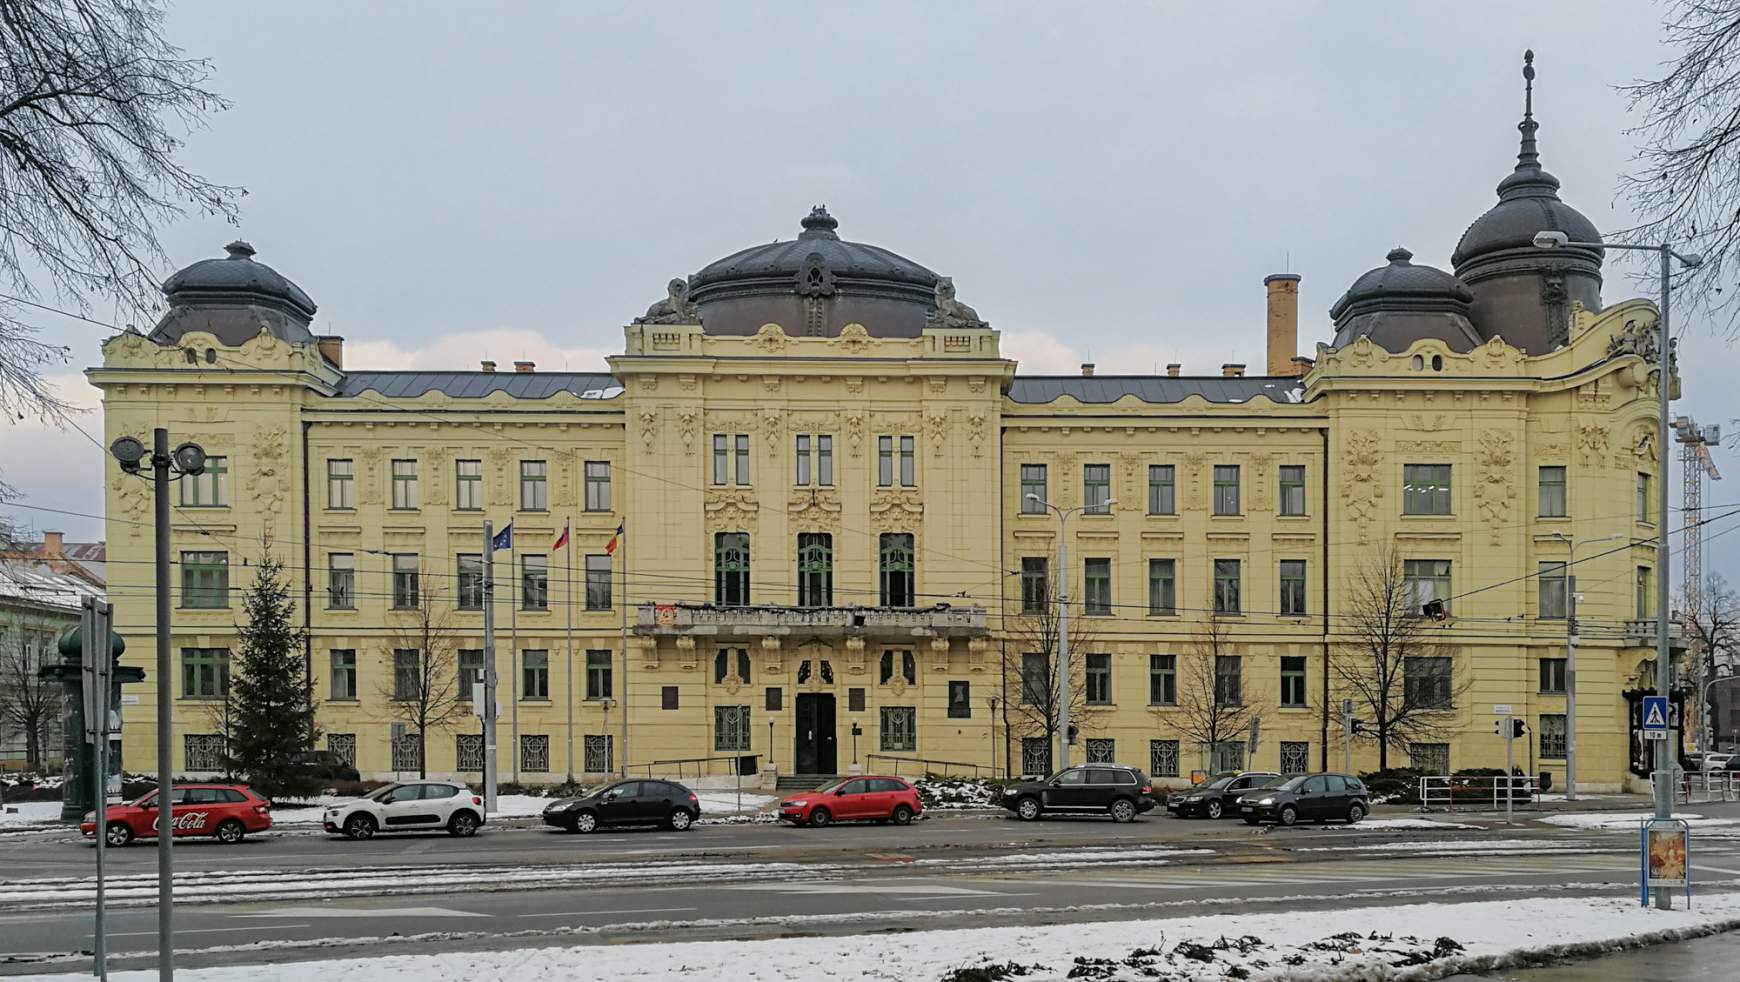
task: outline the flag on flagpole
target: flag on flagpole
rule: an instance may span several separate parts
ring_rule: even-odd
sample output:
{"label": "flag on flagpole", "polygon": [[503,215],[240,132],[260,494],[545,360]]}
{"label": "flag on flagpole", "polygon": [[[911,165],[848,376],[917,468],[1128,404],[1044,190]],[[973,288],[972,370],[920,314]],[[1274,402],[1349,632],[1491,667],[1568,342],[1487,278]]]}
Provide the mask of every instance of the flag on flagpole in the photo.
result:
{"label": "flag on flagpole", "polygon": [[513,524],[511,522],[493,537],[491,545],[494,552],[504,549],[511,549],[513,545]]}
{"label": "flag on flagpole", "polygon": [[624,534],[624,525],[619,522],[619,526],[607,544],[605,550],[608,555],[613,555],[617,549],[621,538]]}
{"label": "flag on flagpole", "polygon": [[570,537],[570,528],[565,525],[564,530],[552,546],[550,551],[554,552],[561,549],[568,544]]}

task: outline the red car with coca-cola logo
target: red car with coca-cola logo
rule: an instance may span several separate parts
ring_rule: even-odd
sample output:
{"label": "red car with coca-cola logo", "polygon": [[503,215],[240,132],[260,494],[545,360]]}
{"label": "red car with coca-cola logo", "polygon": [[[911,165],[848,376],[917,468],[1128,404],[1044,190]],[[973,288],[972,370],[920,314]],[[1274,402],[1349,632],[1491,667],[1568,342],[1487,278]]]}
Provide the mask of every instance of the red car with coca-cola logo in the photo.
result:
{"label": "red car with coca-cola logo", "polygon": [[[247,834],[265,831],[271,827],[270,802],[245,785],[227,784],[191,784],[172,787],[172,820],[175,837],[208,836],[228,845],[238,842]],[[135,838],[148,838],[157,836],[158,813],[157,800],[158,792],[154,790],[133,802],[109,807],[107,814],[107,845],[124,847]],[[87,812],[80,827],[84,837],[95,838],[95,812]]]}

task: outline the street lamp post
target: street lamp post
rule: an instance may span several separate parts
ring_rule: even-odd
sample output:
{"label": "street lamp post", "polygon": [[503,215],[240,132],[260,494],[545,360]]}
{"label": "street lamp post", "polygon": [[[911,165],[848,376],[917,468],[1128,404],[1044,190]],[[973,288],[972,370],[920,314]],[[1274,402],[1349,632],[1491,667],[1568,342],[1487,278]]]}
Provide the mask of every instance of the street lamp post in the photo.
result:
{"label": "street lamp post", "polygon": [[1067,546],[1067,519],[1077,513],[1107,513],[1116,502],[1115,498],[1108,498],[1104,501],[1065,509],[1050,503],[1033,492],[1024,497],[1039,504],[1059,517],[1058,566],[1059,590],[1056,651],[1057,699],[1056,723],[1060,750],[1057,770],[1069,769],[1070,763],[1069,729],[1071,724],[1069,707],[1070,687],[1068,664],[1068,602],[1069,574]]}
{"label": "street lamp post", "polygon": [[[1669,646],[1670,566],[1667,518],[1669,510],[1667,471],[1671,434],[1669,417],[1671,346],[1669,329],[1672,260],[1678,259],[1685,268],[1694,268],[1702,264],[1702,256],[1677,254],[1667,242],[1655,246],[1571,241],[1564,232],[1540,230],[1533,238],[1534,246],[1545,249],[1573,247],[1596,250],[1611,249],[1657,253],[1659,257],[1660,295],[1657,324],[1658,330],[1659,402],[1658,457],[1659,461],[1657,515],[1657,645],[1656,684],[1659,695],[1668,696],[1673,683]],[[1674,755],[1669,740],[1658,740],[1656,748],[1653,781],[1656,818],[1668,818],[1672,816]],[[1659,887],[1655,892],[1655,906],[1660,909],[1672,909],[1672,894]]]}
{"label": "street lamp post", "polygon": [[1569,550],[1565,585],[1566,591],[1566,669],[1565,673],[1566,705],[1566,799],[1571,802],[1577,799],[1576,771],[1576,649],[1578,641],[1576,606],[1578,599],[1574,574],[1568,571],[1575,567],[1577,550],[1581,546],[1628,538],[1623,535],[1613,535],[1581,541],[1573,536],[1555,531],[1552,536],[1566,542]]}

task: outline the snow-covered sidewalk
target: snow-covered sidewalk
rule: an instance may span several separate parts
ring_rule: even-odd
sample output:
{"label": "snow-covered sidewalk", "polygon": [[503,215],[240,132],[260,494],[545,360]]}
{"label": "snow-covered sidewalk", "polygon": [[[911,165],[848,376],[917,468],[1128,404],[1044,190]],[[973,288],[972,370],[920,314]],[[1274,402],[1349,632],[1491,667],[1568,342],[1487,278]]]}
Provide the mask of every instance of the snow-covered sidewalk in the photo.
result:
{"label": "snow-covered sidewalk", "polygon": [[[827,977],[834,982],[942,982],[971,978],[1014,978],[1024,982],[1060,982],[1066,978],[1121,982],[1157,978],[1222,982],[1228,978],[1306,982],[1433,979],[1460,971],[1488,971],[1559,955],[1589,954],[1635,944],[1706,934],[1740,925],[1740,893],[1699,896],[1695,908],[1666,912],[1640,908],[1633,898],[1554,898],[1070,924],[1046,927],[980,928],[887,935],[659,944],[654,958],[644,945],[546,947],[192,969],[177,974],[187,982],[258,982],[262,980],[317,980],[321,982],[421,982],[482,978],[582,978],[637,982],[707,978],[769,982]],[[120,982],[149,982],[155,972],[125,972],[110,976]],[[42,982],[72,982],[88,974],[31,975]],[[968,974],[994,965],[1004,970]]]}

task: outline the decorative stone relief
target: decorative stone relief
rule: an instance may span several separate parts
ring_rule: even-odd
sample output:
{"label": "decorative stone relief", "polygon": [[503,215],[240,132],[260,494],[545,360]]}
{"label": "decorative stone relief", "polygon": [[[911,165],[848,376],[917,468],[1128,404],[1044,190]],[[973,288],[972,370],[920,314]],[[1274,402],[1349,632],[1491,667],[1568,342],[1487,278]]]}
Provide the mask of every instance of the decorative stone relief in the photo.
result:
{"label": "decorative stone relief", "polygon": [[780,392],[782,381],[780,377],[776,375],[768,375],[762,377],[762,383],[765,391],[771,394]]}
{"label": "decorative stone relief", "polygon": [[658,421],[656,411],[650,410],[643,410],[639,413],[640,435],[646,451],[650,454],[654,449],[658,436]]}
{"label": "decorative stone relief", "polygon": [[1477,482],[1475,488],[1475,498],[1481,515],[1488,525],[1491,545],[1501,545],[1505,539],[1502,532],[1509,517],[1512,501],[1517,494],[1514,466],[1515,461],[1514,438],[1511,433],[1499,430],[1486,430],[1480,435],[1477,462]]}
{"label": "decorative stone relief", "polygon": [[984,393],[987,381],[984,376],[970,376],[967,381],[969,392],[975,395],[979,395]]}
{"label": "decorative stone relief", "polygon": [[678,376],[679,387],[686,392],[695,390],[698,383],[698,377],[693,374],[689,374],[685,373]]}
{"label": "decorative stone relief", "polygon": [[1437,432],[1445,429],[1445,414],[1416,414],[1410,416],[1411,424],[1410,429],[1426,432]]}
{"label": "decorative stone relief", "polygon": [[926,381],[928,389],[933,395],[941,395],[946,393],[948,382],[948,376],[937,375],[928,377]]}
{"label": "decorative stone relief", "polygon": [[264,534],[270,538],[285,500],[285,491],[281,477],[286,451],[286,434],[283,428],[271,427],[260,431],[254,440],[252,451],[252,464],[247,482],[247,488],[250,500],[259,510]]}
{"label": "decorative stone relief", "polygon": [[648,374],[638,378],[642,392],[651,393],[657,390],[659,383],[659,379],[658,375]]}
{"label": "decorative stone relief", "polygon": [[1598,469],[1604,467],[1609,445],[1609,432],[1606,426],[1599,424],[1585,424],[1579,423],[1577,427],[1576,442],[1581,461],[1584,465]]}
{"label": "decorative stone relief", "polygon": [[1124,451],[1119,454],[1122,470],[1123,482],[1122,499],[1125,508],[1141,508],[1134,503],[1145,501],[1145,496],[1142,492],[1142,484],[1141,475],[1143,467],[1143,455],[1135,451]]}
{"label": "decorative stone relief", "polygon": [[1637,355],[1647,363],[1656,363],[1659,359],[1659,333],[1654,321],[1642,326],[1635,320],[1628,320],[1623,329],[1610,339],[1608,349],[1608,356]]}
{"label": "decorative stone relief", "polygon": [[708,490],[704,506],[708,532],[749,530],[755,526],[758,517],[759,505],[753,493],[749,489],[724,488]]}
{"label": "decorative stone relief", "polygon": [[1423,440],[1399,444],[1397,449],[1406,451],[1413,454],[1432,456],[1446,456],[1459,454],[1462,449],[1461,441],[1443,441]]}
{"label": "decorative stone relief", "polygon": [[150,516],[151,504],[148,481],[141,477],[124,473],[117,470],[110,483],[110,487],[118,503],[121,515],[126,523],[126,534],[132,538],[139,538],[151,524]]}
{"label": "decorative stone relief", "polygon": [[1188,501],[1187,508],[1192,511],[1203,512],[1207,511],[1206,492],[1204,485],[1204,474],[1207,456],[1200,453],[1190,453],[1183,456],[1186,479],[1188,483]]}
{"label": "decorative stone relief", "polygon": [[685,455],[694,455],[699,411],[692,408],[685,408],[678,411],[679,434]]}
{"label": "decorative stone relief", "polygon": [[760,418],[763,434],[763,441],[766,455],[771,458],[777,456],[782,437],[784,414],[779,411],[769,409],[761,412]]}
{"label": "decorative stone relief", "polygon": [[486,472],[487,490],[486,505],[493,507],[510,506],[516,499],[510,494],[511,488],[513,460],[510,450],[502,447],[496,447],[488,451],[488,462]]}
{"label": "decorative stone relief", "polygon": [[862,455],[865,438],[865,414],[860,410],[851,410],[841,414],[840,418],[845,428],[848,447],[851,456],[855,458]]}
{"label": "decorative stone relief", "polygon": [[830,489],[793,490],[788,505],[789,524],[793,527],[806,526],[825,531],[837,531],[840,526],[842,507],[837,492]]}
{"label": "decorative stone relief", "polygon": [[745,343],[750,347],[768,355],[780,354],[795,343],[778,324],[769,323],[761,326],[753,337],[747,339]]}
{"label": "decorative stone relief", "polygon": [[981,412],[967,414],[967,433],[973,456],[982,458],[985,433],[986,414]]}
{"label": "decorative stone relief", "polygon": [[[432,449],[423,455],[422,465],[426,472],[426,478],[421,482],[427,493],[423,495],[423,499],[430,507],[445,507],[447,503],[449,480],[449,455],[445,449]],[[556,469],[560,474],[564,469],[557,465]]]}
{"label": "decorative stone relief", "polygon": [[934,458],[944,456],[948,424],[948,413],[934,413],[926,415],[926,422],[928,430],[928,438]]}
{"label": "decorative stone relief", "polygon": [[864,378],[859,376],[850,376],[845,378],[845,387],[849,394],[861,394],[864,388],[865,382]]}
{"label": "decorative stone relief", "polygon": [[1489,372],[1494,372],[1520,367],[1522,353],[1517,349],[1509,347],[1500,337],[1495,336],[1478,349],[1481,368]]}
{"label": "decorative stone relief", "polygon": [[872,494],[869,507],[873,528],[879,532],[895,532],[916,531],[922,521],[923,513],[923,501],[921,493],[915,489],[877,488]]}
{"label": "decorative stone relief", "polygon": [[1251,499],[1251,510],[1259,512],[1271,510],[1271,492],[1269,475],[1273,457],[1268,454],[1255,454],[1250,459],[1250,466],[1253,477]]}
{"label": "decorative stone relief", "polygon": [[365,505],[380,505],[383,501],[385,478],[382,472],[384,451],[378,448],[369,448],[361,453],[362,471],[360,477],[361,485],[358,496],[361,503]]}
{"label": "decorative stone relief", "polygon": [[1367,544],[1369,536],[1368,530],[1376,511],[1376,500],[1384,495],[1378,472],[1380,457],[1380,441],[1376,431],[1360,429],[1350,432],[1344,446],[1344,474],[1340,487],[1346,513],[1356,529],[1361,544]]}
{"label": "decorative stone relief", "polygon": [[1380,357],[1376,347],[1367,336],[1362,335],[1353,344],[1349,350],[1348,361],[1356,368],[1368,368]]}
{"label": "decorative stone relief", "polygon": [[830,340],[829,345],[848,355],[860,355],[874,343],[863,324],[852,323],[844,326],[838,336]]}

